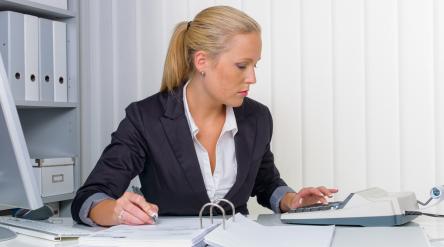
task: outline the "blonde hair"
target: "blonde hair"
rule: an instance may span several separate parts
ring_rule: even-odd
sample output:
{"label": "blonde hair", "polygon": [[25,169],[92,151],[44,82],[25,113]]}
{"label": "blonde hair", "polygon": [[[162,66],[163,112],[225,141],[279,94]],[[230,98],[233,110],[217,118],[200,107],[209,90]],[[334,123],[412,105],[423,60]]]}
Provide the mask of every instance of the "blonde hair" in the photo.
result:
{"label": "blonde hair", "polygon": [[226,49],[226,45],[231,38],[238,34],[244,34],[254,32],[261,32],[259,24],[252,18],[240,10],[227,6],[214,6],[203,10],[197,14],[192,22],[181,22],[176,25],[174,32],[171,38],[165,61],[162,82],[160,91],[170,91],[187,81],[195,70],[193,63],[193,54],[197,51],[205,51],[212,57],[216,57]]}

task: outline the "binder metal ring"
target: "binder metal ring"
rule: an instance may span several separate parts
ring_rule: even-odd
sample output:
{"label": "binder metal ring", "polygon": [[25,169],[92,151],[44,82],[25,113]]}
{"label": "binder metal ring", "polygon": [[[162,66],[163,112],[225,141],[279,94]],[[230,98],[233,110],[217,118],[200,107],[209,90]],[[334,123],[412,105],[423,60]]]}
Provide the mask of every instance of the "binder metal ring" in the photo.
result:
{"label": "binder metal ring", "polygon": [[213,207],[216,207],[221,210],[223,217],[223,228],[225,231],[225,222],[226,218],[225,211],[221,206],[215,203],[211,202],[210,203],[206,203],[201,209],[199,213],[200,224],[201,230],[203,227],[203,222],[202,218],[203,212],[206,207],[210,206],[210,218],[212,224],[213,222],[213,213],[212,211]]}
{"label": "binder metal ring", "polygon": [[[220,204],[220,202],[224,202],[230,205],[232,209],[232,218],[234,223],[235,221],[235,208],[233,203],[226,199],[220,198],[222,199],[217,199],[214,201],[212,202],[215,203]],[[214,206],[212,205],[210,210],[210,214],[212,213],[212,209]]]}

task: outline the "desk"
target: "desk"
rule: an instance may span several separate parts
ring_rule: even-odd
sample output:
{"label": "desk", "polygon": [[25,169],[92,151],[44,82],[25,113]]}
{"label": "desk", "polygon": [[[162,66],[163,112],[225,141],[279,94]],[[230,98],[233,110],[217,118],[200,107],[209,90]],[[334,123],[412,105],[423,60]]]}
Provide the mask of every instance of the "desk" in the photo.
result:
{"label": "desk", "polygon": [[[424,216],[420,216],[413,221],[403,226],[389,227],[345,227],[337,226],[335,230],[335,235],[331,247],[353,247],[357,246],[362,247],[372,247],[376,246],[381,247],[394,247],[386,243],[390,241],[390,234],[391,232],[405,236],[400,238],[392,239],[392,242],[397,242],[396,246],[417,246],[411,242],[415,241],[408,234],[416,229],[408,229],[409,227],[418,226],[424,229],[424,231],[431,243],[431,246],[436,247],[444,247],[444,218],[435,218]],[[275,215],[270,214],[268,215],[260,215],[257,220],[261,224],[270,226],[277,225],[282,225],[279,215],[275,214]]]}
{"label": "desk", "polygon": [[[356,247],[356,241],[360,242],[360,247],[371,246],[385,247],[379,243],[383,242],[382,236],[378,236],[377,231],[372,230],[368,231],[366,227],[337,227],[332,247]],[[435,218],[420,216],[411,223],[406,226],[401,227],[408,227],[412,225],[420,225],[424,230],[431,241],[431,247],[444,247],[444,219]],[[19,235],[15,239],[3,242],[0,242],[0,247],[18,247],[16,246],[25,247],[72,247],[77,245],[77,241],[73,240],[57,242],[40,239],[23,235]],[[260,215],[257,222],[267,225],[273,225],[280,224],[279,215]],[[398,246],[403,246],[401,241]],[[249,217],[254,219],[258,217]],[[395,230],[396,227],[392,229]]]}

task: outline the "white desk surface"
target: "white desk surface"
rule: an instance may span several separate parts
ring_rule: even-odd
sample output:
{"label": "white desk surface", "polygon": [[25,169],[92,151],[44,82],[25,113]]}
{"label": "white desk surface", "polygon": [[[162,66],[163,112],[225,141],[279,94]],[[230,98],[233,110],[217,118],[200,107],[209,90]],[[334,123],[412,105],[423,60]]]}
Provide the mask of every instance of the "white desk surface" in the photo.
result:
{"label": "white desk surface", "polygon": [[[420,216],[411,223],[408,224],[419,224],[424,230],[427,235],[431,241],[431,247],[444,247],[444,218],[433,218],[424,216]],[[0,247],[38,247],[43,246],[48,247],[55,246],[60,247],[77,246],[77,240],[69,240],[57,242],[32,237],[24,235],[18,234],[17,238],[3,242],[0,242]],[[367,228],[363,227],[358,227],[353,230],[365,232]],[[362,235],[358,236],[350,236],[350,238],[359,237],[361,242],[366,240],[362,239]],[[369,239],[374,239],[379,236],[369,236],[368,235]],[[381,245],[377,247],[382,247]]]}
{"label": "white desk surface", "polygon": [[[389,227],[346,227],[340,226],[336,227],[335,234],[332,244],[332,247],[354,247],[359,245],[361,247],[371,247],[375,246],[382,247],[394,247],[393,243],[396,242],[396,246],[416,246],[415,241],[419,244],[423,243],[423,240],[417,239],[410,236],[409,233],[416,234],[418,232],[414,229],[405,229],[411,226],[421,227],[430,241],[432,247],[444,247],[444,218],[436,218],[424,216],[419,216],[413,221],[403,226]],[[279,215],[260,215],[258,219],[259,223],[270,226],[282,224]]]}

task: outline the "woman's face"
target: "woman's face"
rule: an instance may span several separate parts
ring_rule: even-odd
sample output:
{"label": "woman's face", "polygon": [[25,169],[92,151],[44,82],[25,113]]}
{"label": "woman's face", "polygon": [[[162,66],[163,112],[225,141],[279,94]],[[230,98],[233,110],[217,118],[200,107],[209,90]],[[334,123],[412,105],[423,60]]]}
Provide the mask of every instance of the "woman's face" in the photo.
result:
{"label": "woman's face", "polygon": [[255,68],[256,64],[259,60],[261,55],[261,38],[259,33],[254,32],[252,33],[235,35],[227,44],[227,50],[218,55],[216,59],[210,60],[210,64],[205,71],[204,86],[206,90],[209,94],[217,103],[221,103],[229,106],[236,107],[240,106],[243,102],[244,98],[248,95],[250,85],[256,83]]}

